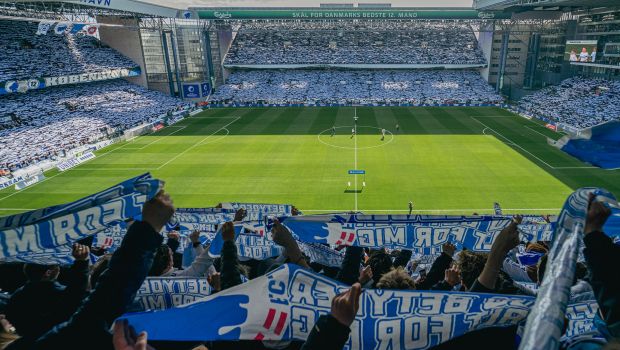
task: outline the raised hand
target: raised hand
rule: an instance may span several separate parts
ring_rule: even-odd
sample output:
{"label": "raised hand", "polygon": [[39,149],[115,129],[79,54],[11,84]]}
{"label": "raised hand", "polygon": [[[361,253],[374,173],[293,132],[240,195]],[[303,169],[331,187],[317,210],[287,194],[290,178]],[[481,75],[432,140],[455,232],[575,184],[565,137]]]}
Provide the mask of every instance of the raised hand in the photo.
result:
{"label": "raised hand", "polygon": [[457,285],[460,281],[461,280],[460,273],[459,269],[455,266],[453,266],[449,269],[445,269],[445,274],[444,281],[451,286],[453,286]]}
{"label": "raised hand", "polygon": [[241,221],[246,217],[247,213],[247,212],[244,208],[240,208],[236,211],[234,219],[235,222],[240,221]]}
{"label": "raised hand", "polygon": [[167,238],[175,240],[180,241],[180,234],[176,231],[172,231],[168,233],[167,234]]}
{"label": "raised hand", "polygon": [[361,287],[360,283],[355,283],[349,290],[334,297],[331,307],[331,315],[342,324],[348,327],[351,325],[359,309],[359,300],[361,293]]}
{"label": "raised hand", "polygon": [[519,245],[520,241],[519,236],[518,226],[522,221],[522,216],[515,216],[510,224],[503,229],[496,238],[492,246],[491,251],[496,251],[499,253],[503,253],[504,255],[512,249]]}
{"label": "raised hand", "polygon": [[452,257],[454,256],[456,250],[456,246],[450,242],[449,242],[442,244],[442,252]]}
{"label": "raised hand", "polygon": [[76,261],[84,261],[88,260],[90,252],[90,250],[88,246],[83,245],[76,243],[74,243],[72,247],[72,255]]}
{"label": "raised hand", "polygon": [[174,213],[175,209],[172,200],[168,194],[161,190],[156,196],[144,204],[142,212],[143,221],[151,225],[155,231],[160,232],[164,226],[170,219]]}
{"label": "raised hand", "polygon": [[588,211],[585,224],[584,233],[586,234],[597,231],[602,231],[604,225],[611,214],[611,209],[604,204],[595,200],[594,194],[590,194]]}
{"label": "raised hand", "polygon": [[221,281],[220,274],[221,273],[217,272],[209,276],[208,277],[208,281],[213,290],[213,292],[217,292],[221,291]]}
{"label": "raised hand", "polygon": [[359,283],[363,285],[365,284],[373,278],[373,274],[372,270],[370,266],[365,266],[360,273],[359,280],[358,278]]}
{"label": "raised hand", "polygon": [[135,329],[128,324],[127,320],[119,320],[114,323],[113,330],[113,345],[115,350],[155,350],[147,344],[147,332],[142,332],[136,335]]}
{"label": "raised hand", "polygon": [[519,245],[520,241],[519,236],[518,226],[522,221],[522,216],[515,216],[510,224],[503,229],[498,235],[493,243],[492,247],[482,272],[481,273],[478,278],[478,282],[488,289],[495,289],[496,281],[503,262],[508,252],[512,249]]}
{"label": "raised hand", "polygon": [[290,244],[294,240],[289,230],[284,226],[276,219],[274,219],[274,224],[272,230],[272,238],[274,242],[281,246],[285,247]]}
{"label": "raised hand", "polygon": [[234,241],[235,237],[235,235],[234,226],[232,222],[227,222],[223,224],[222,231],[222,237],[224,241]]}
{"label": "raised hand", "polygon": [[200,231],[196,230],[194,230],[189,236],[190,240],[193,244],[200,243]]}

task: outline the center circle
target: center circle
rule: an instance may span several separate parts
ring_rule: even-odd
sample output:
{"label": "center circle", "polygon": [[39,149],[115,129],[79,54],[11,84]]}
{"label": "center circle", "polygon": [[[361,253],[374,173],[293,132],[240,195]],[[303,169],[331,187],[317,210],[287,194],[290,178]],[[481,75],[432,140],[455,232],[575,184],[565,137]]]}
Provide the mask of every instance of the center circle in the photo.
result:
{"label": "center circle", "polygon": [[[358,149],[358,150],[382,147],[394,141],[394,136],[392,132],[386,129],[385,141],[378,141],[378,145],[364,146],[359,147],[351,146],[342,146],[334,143],[336,137],[340,139],[343,137],[349,137],[352,134],[342,133],[342,131],[338,132],[338,130],[345,129],[350,131],[354,128],[353,124],[349,126],[336,126],[336,136],[331,136],[332,128],[329,128],[321,132],[317,135],[318,141],[327,146],[344,149]],[[382,128],[373,126],[358,125],[356,129],[356,137],[360,135],[377,135],[377,140],[380,140]],[[368,130],[373,128],[372,132],[365,132],[362,130]]]}

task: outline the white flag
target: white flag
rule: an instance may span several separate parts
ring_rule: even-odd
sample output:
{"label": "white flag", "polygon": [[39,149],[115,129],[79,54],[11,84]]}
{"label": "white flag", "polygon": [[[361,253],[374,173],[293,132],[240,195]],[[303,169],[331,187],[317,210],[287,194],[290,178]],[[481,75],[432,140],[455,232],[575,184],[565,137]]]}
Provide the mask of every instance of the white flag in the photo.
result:
{"label": "white flag", "polygon": [[91,36],[96,36],[98,31],[98,25],[90,25],[86,27],[85,26],[84,30],[86,34],[86,35]]}
{"label": "white flag", "polygon": [[38,28],[36,34],[37,35],[46,35],[49,30],[53,24],[55,22],[47,22],[41,21],[43,22],[39,22]]}

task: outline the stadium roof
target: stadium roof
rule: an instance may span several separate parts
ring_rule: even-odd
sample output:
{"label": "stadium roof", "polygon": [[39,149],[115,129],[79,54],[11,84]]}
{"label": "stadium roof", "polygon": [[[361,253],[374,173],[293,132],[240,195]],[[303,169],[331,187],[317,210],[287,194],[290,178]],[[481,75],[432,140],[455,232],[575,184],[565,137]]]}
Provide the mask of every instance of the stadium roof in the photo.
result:
{"label": "stadium roof", "polygon": [[501,11],[505,10],[514,11],[545,10],[561,10],[566,11],[571,10],[588,8],[611,7],[620,5],[620,1],[616,0],[474,0],[474,6],[476,9],[488,11]]}

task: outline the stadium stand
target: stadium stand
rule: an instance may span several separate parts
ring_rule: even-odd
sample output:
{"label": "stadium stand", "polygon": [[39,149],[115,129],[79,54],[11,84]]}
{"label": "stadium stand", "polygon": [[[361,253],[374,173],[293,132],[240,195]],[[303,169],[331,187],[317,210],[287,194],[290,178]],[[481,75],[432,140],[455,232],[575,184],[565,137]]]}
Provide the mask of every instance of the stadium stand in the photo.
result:
{"label": "stadium stand", "polygon": [[560,123],[564,123],[579,129],[587,128],[610,121],[620,119],[620,81],[616,81],[579,77],[573,77],[562,81],[560,85],[549,86],[521,99],[518,104],[519,111],[537,118]]}
{"label": "stadium stand", "polygon": [[94,37],[73,35],[56,35],[51,31],[46,35],[36,35],[38,24],[31,22],[0,20],[0,50],[2,54],[0,58],[0,81],[47,77],[63,76],[84,73],[95,73],[112,69],[137,67],[138,65],[116,51],[107,47]]}
{"label": "stadium stand", "polygon": [[368,21],[356,22],[345,21],[343,22],[266,22],[243,24],[240,29],[225,59],[225,65],[326,64],[336,65],[341,64],[447,64],[462,65],[466,64],[481,65],[487,64],[470,25],[462,23],[414,22],[383,21],[377,22]]}
{"label": "stadium stand", "polygon": [[255,70],[253,71],[236,71],[229,78],[227,84],[218,89],[211,99],[213,104],[226,103],[251,104],[260,102],[270,104],[304,103],[309,104],[322,103],[345,104],[389,104],[408,103],[416,105],[451,104],[499,104],[504,100],[483,80],[478,72],[466,70],[429,70],[405,71],[389,70],[367,71],[303,70]]}
{"label": "stadium stand", "polygon": [[113,80],[81,85],[78,89],[74,86],[67,86],[35,91],[25,94],[13,94],[0,97],[0,116],[9,116],[12,120],[0,130],[0,169],[16,170],[50,158],[57,157],[74,148],[106,139],[134,126],[139,125],[182,105],[181,101],[158,92],[149,90],[122,80]]}

